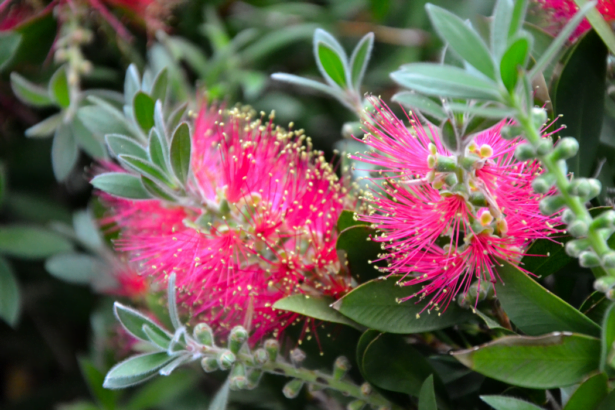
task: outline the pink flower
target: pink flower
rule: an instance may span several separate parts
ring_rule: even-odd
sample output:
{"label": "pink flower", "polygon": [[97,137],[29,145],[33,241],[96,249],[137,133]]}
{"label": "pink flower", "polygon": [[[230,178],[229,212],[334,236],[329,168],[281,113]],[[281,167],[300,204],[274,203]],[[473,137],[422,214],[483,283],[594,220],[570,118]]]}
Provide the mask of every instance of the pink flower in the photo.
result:
{"label": "pink flower", "polygon": [[174,271],[181,303],[195,320],[204,321],[221,331],[240,324],[252,331],[252,340],[281,331],[295,319],[296,315],[271,309],[275,302],[289,295],[299,294],[339,296],[349,289],[350,279],[341,274],[335,247],[336,237],[335,224],[344,204],[344,191],[331,166],[325,161],[322,153],[312,151],[310,140],[299,131],[286,131],[270,122],[254,121],[242,110],[220,111],[212,108],[201,110],[195,122],[192,143],[192,176],[188,195],[191,200],[182,205],[155,200],[133,201],[105,196],[113,211],[110,219],[119,225],[121,236],[116,245],[118,250],[127,252],[142,274],[163,282]]}
{"label": "pink flower", "polygon": [[381,190],[367,193],[367,199],[371,204],[369,214],[359,216],[361,220],[372,223],[383,235],[373,239],[382,242],[388,253],[381,256],[388,261],[387,273],[405,275],[405,285],[423,284],[423,289],[410,297],[431,297],[430,309],[445,308],[460,291],[465,293],[474,279],[495,283],[498,277],[494,269],[498,258],[514,263],[518,262],[531,242],[557,232],[553,227],[558,224],[558,216],[543,216],[539,210],[539,201],[545,195],[535,194],[530,183],[542,171],[536,161],[519,162],[512,155],[519,140],[507,141],[500,136],[502,123],[477,135],[465,152],[465,167],[456,166],[458,160],[439,141],[439,131],[430,125],[423,127],[415,117],[410,119],[412,127],[408,129],[378,98],[370,97],[376,113],[366,124],[366,135],[363,141],[375,150],[371,153],[352,157],[377,166]]}
{"label": "pink flower", "polygon": [[[575,15],[579,8],[573,0],[536,0],[544,11],[546,11],[548,20],[551,24],[550,31],[555,34]],[[608,22],[615,20],[615,5],[613,0],[598,0],[596,8],[602,15],[604,19]],[[579,25],[571,37],[572,41],[591,29],[591,25],[585,18]]]}

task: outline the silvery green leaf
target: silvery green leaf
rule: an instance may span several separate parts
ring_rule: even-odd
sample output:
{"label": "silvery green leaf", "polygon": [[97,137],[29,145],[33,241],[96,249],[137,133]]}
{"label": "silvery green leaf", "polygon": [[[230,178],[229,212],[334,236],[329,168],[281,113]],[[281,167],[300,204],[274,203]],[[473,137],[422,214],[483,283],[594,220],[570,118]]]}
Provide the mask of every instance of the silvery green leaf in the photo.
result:
{"label": "silvery green leaf", "polygon": [[76,163],[78,157],[79,151],[69,125],[65,124],[61,124],[56,130],[52,145],[51,154],[53,171],[55,176],[58,181],[64,181]]}
{"label": "silvery green leaf", "polygon": [[16,72],[12,72],[10,76],[12,89],[16,96],[23,102],[30,105],[38,107],[43,107],[53,105],[53,103],[46,89],[30,82]]}
{"label": "silvery green leaf", "polygon": [[155,352],[134,356],[116,365],[107,373],[103,386],[109,389],[125,388],[142,382],[156,375],[160,369],[175,359],[175,356],[170,356],[165,352]]}
{"label": "silvery green leaf", "polygon": [[130,199],[151,199],[152,197],[145,189],[142,184],[139,176],[121,172],[110,172],[97,175],[91,182],[94,187],[114,196]]}
{"label": "silvery green leaf", "polygon": [[36,138],[44,138],[52,136],[63,121],[63,117],[62,113],[51,115],[51,116],[27,129],[25,132],[25,137]]}
{"label": "silvery green leaf", "polygon": [[45,261],[45,269],[53,276],[64,281],[75,284],[90,284],[93,278],[97,275],[101,275],[103,267],[101,262],[94,257],[83,253],[70,252],[55,255]]}

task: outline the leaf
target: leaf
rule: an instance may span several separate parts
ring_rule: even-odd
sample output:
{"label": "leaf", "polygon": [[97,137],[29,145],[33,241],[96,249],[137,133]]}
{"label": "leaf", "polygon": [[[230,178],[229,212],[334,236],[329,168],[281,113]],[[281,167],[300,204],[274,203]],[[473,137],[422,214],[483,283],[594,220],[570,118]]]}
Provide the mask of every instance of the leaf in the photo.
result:
{"label": "leaf", "polygon": [[502,57],[500,64],[500,74],[505,87],[512,93],[517,85],[520,69],[523,69],[526,65],[529,58],[529,53],[531,49],[531,37],[527,36],[517,38],[511,45],[510,45]]}
{"label": "leaf", "polygon": [[151,195],[147,192],[141,183],[140,177],[131,174],[120,172],[110,172],[97,175],[96,177],[91,180],[91,184],[96,188],[114,196],[130,199],[151,199]]}
{"label": "leaf", "polygon": [[607,364],[611,364],[611,367],[615,367],[615,361],[611,358],[615,340],[615,304],[612,303],[607,310],[602,323],[601,347],[600,364],[600,369],[604,372],[607,368]]}
{"label": "leaf", "polygon": [[567,127],[566,132],[576,137],[579,144],[579,153],[568,161],[569,170],[577,177],[590,177],[598,151],[604,107],[606,72],[606,59],[608,50],[598,35],[594,31],[590,31],[580,39],[576,43],[565,63],[559,79],[554,88],[554,103],[555,113],[563,116],[562,121]]}
{"label": "leaf", "polygon": [[193,389],[198,381],[198,379],[193,372],[178,372],[168,377],[156,379],[134,392],[125,408],[128,410],[147,410],[160,407],[172,401],[173,399],[180,398]]}
{"label": "leaf", "polygon": [[70,173],[77,161],[79,152],[73,135],[69,126],[65,124],[61,124],[56,130],[52,145],[51,151],[52,165],[54,174],[57,180],[61,181],[65,180]]}
{"label": "leaf", "polygon": [[103,388],[104,374],[98,370],[94,364],[88,359],[82,357],[78,360],[82,375],[87,384],[90,391],[98,403],[106,410],[113,410],[116,408],[117,392]]}
{"label": "leaf", "polygon": [[0,161],[0,208],[1,208],[3,204],[7,194],[8,185],[7,184],[7,175],[6,168],[3,162]]}
{"label": "leaf", "polygon": [[451,66],[446,66],[430,63],[414,63],[402,66],[400,70],[391,73],[391,77],[394,81],[403,86],[424,94],[439,97],[444,97],[468,99],[490,100],[499,101],[501,97],[498,91],[497,84],[489,80],[478,77],[460,68]]}
{"label": "leaf", "polygon": [[163,68],[157,75],[153,83],[152,88],[150,93],[153,100],[156,101],[160,100],[164,104],[167,92],[168,84],[168,72],[167,68]]}
{"label": "leaf", "polygon": [[176,202],[177,200],[171,192],[169,192],[167,188],[161,183],[156,182],[153,180],[144,176],[141,176],[141,181],[146,191],[154,198],[158,198],[172,202]]}
{"label": "leaf", "polygon": [[492,80],[496,80],[494,63],[487,47],[478,34],[458,17],[450,12],[432,4],[428,4],[425,8],[436,31],[454,52],[476,69]]}
{"label": "leaf", "polygon": [[53,103],[46,89],[30,82],[16,72],[12,72],[10,76],[12,89],[18,99],[27,104],[38,107],[43,107],[52,105]]}
{"label": "leaf", "polygon": [[230,389],[230,376],[226,381],[220,388],[217,392],[209,406],[208,410],[226,410],[227,406]]}
{"label": "leaf", "polygon": [[154,119],[154,115],[155,101],[148,95],[141,91],[140,91],[135,94],[133,105],[133,112],[137,123],[144,132],[148,134],[150,129],[155,126]]}
{"label": "leaf", "polygon": [[350,227],[342,231],[338,236],[336,246],[340,260],[348,267],[352,276],[361,282],[365,282],[372,279],[379,277],[381,273],[376,269],[385,265],[385,262],[372,263],[379,259],[379,255],[382,251],[380,243],[372,241],[371,238],[376,236],[376,231],[370,227],[362,224]]}
{"label": "leaf", "polygon": [[337,52],[327,45],[323,43],[317,43],[317,64],[323,76],[328,83],[334,86],[337,85],[342,88],[346,88],[346,69],[343,58]]}
{"label": "leaf", "polygon": [[163,350],[168,350],[171,339],[166,334],[162,335],[151,327],[146,324],[145,323],[142,327],[143,332],[146,336],[149,341],[158,347]]}
{"label": "leaf", "polygon": [[140,83],[141,83],[139,75],[138,70],[135,64],[130,64],[126,72],[124,84],[124,92],[125,104],[131,106],[134,100],[134,96],[140,89]]}
{"label": "leaf", "polygon": [[491,395],[492,396],[480,396],[481,400],[490,405],[493,409],[498,410],[541,410],[543,409],[529,402],[511,397]]}
{"label": "leaf", "polygon": [[275,73],[270,76],[274,80],[280,81],[303,87],[314,89],[324,93],[339,100],[346,106],[352,110],[355,108],[348,104],[345,100],[344,95],[338,90],[320,82],[313,80],[290,74],[282,73]]}
{"label": "leaf", "polygon": [[364,75],[365,71],[370,59],[374,40],[374,33],[368,33],[361,39],[354,49],[350,59],[351,75],[352,84],[356,91],[360,93],[360,88]]}
{"label": "leaf", "polygon": [[122,165],[129,169],[139,173],[151,179],[158,180],[163,182],[170,186],[173,185],[166,173],[159,167],[155,165],[150,162],[134,156],[124,154],[118,155],[118,159]]}
{"label": "leaf", "polygon": [[170,356],[165,352],[157,352],[134,356],[114,366],[106,375],[103,386],[108,389],[116,389],[128,387],[142,382],[156,375],[158,371],[167,364],[174,360],[175,356]]}
{"label": "leaf", "polygon": [[571,239],[569,236],[557,237],[557,241],[545,238],[539,239],[533,242],[526,252],[526,256],[522,257],[521,265],[524,269],[542,278],[557,272],[569,264],[573,259],[565,252],[565,243]]}
{"label": "leaf", "polygon": [[62,236],[58,234],[39,227],[24,225],[10,225],[6,226],[0,226],[0,254],[27,259],[43,259],[51,256],[57,253],[66,252],[72,250],[72,244]]}
{"label": "leaf", "polygon": [[595,291],[583,302],[579,309],[580,313],[581,312],[596,323],[602,323],[607,310],[610,306],[610,303],[605,294],[602,292]]}
{"label": "leaf", "polygon": [[191,137],[190,128],[187,123],[184,122],[179,125],[174,132],[171,142],[170,153],[170,160],[173,171],[178,180],[184,185],[187,183],[188,177],[190,171],[191,153]]}
{"label": "leaf", "polygon": [[25,136],[31,138],[44,138],[52,136],[55,132],[58,127],[62,124],[63,120],[63,115],[60,113],[51,115],[51,116],[27,129],[25,132]]}
{"label": "leaf", "polygon": [[276,301],[273,306],[274,309],[284,310],[294,312],[299,314],[305,316],[328,322],[344,324],[363,331],[363,327],[341,314],[330,306],[335,300],[329,297],[315,297],[304,295],[292,295]]}
{"label": "leaf", "polygon": [[442,329],[471,320],[473,316],[470,311],[461,308],[455,304],[451,304],[445,312],[431,312],[423,311],[427,305],[427,300],[417,303],[413,300],[400,303],[396,301],[411,295],[420,290],[420,286],[397,286],[401,276],[390,276],[386,279],[376,279],[359,286],[339,300],[333,305],[339,312],[360,324],[370,328],[385,332],[404,334],[426,332]]}
{"label": "leaf", "polygon": [[597,410],[610,410],[614,408],[615,408],[615,390],[611,390],[610,392],[604,399],[596,409]]}
{"label": "leaf", "polygon": [[336,226],[339,233],[350,227],[355,226],[369,225],[369,223],[362,221],[357,221],[354,219],[355,211],[347,210],[343,210],[338,218],[337,224]]}
{"label": "leaf", "polygon": [[509,29],[513,15],[513,0],[497,0],[491,25],[491,50],[496,58],[500,57],[504,52],[508,44],[509,36]]}
{"label": "leaf", "polygon": [[167,125],[169,130],[175,129],[179,124],[181,121],[187,108],[187,103],[183,103],[174,110],[169,116],[167,120]]}
{"label": "leaf", "polygon": [[53,75],[50,80],[48,87],[48,91],[50,96],[52,100],[56,102],[60,107],[65,108],[69,107],[70,103],[70,93],[68,83],[67,75],[65,66],[61,66]]}
{"label": "leaf", "polygon": [[438,410],[437,406],[433,380],[433,373],[424,381],[422,386],[420,390],[419,397],[418,410]]}
{"label": "leaf", "polygon": [[168,143],[166,139],[165,134],[161,134],[155,127],[150,130],[149,141],[149,145],[148,149],[149,155],[147,159],[159,167],[163,170],[167,171],[168,167],[167,164],[169,152],[169,148]]}
{"label": "leaf", "polygon": [[14,328],[17,324],[20,312],[20,291],[14,273],[9,264],[4,258],[0,256],[0,318]]}
{"label": "leaf", "polygon": [[64,281],[75,284],[89,284],[94,277],[98,275],[103,274],[102,269],[101,262],[94,257],[86,254],[70,252],[55,255],[45,261],[45,269],[53,276]]}
{"label": "leaf", "polygon": [[515,0],[512,14],[508,32],[508,38],[510,39],[514,37],[521,28],[525,20],[526,13],[528,4],[528,0]]}
{"label": "leaf", "polygon": [[602,400],[607,396],[608,390],[608,377],[603,373],[599,373],[590,377],[579,386],[576,389],[567,402],[563,409],[564,410],[587,410],[596,409]]}
{"label": "leaf", "polygon": [[11,61],[19,46],[20,45],[22,36],[18,32],[5,31],[0,33],[0,71]]}
{"label": "leaf", "polygon": [[179,317],[177,302],[176,297],[176,289],[175,285],[176,277],[175,273],[173,273],[168,277],[167,292],[167,302],[168,308],[169,318],[173,326],[176,330],[182,327],[181,321]]}
{"label": "leaf", "polygon": [[106,142],[113,156],[125,155],[129,155],[137,157],[146,160],[150,158],[147,152],[144,147],[133,139],[123,135],[115,134],[109,134],[105,136]]}
{"label": "leaf", "polygon": [[391,100],[398,103],[407,108],[411,109],[415,109],[424,114],[434,117],[439,121],[443,121],[448,117],[441,105],[429,98],[413,92],[406,92],[400,92],[394,95]]}
{"label": "leaf", "polygon": [[534,336],[556,331],[567,331],[580,333],[598,337],[600,333],[600,327],[576,309],[537,283],[516,267],[503,260],[501,265],[497,265],[496,269],[501,280],[496,282],[495,286],[496,294],[504,310],[515,325],[525,333]]}
{"label": "leaf", "polygon": [[[500,120],[505,118],[509,118],[514,115],[514,111],[510,109],[487,106],[487,107],[476,104],[470,104],[456,103],[452,102],[445,105],[450,110],[454,112],[461,112],[470,114],[485,118]],[[467,128],[473,128],[469,123]]]}
{"label": "leaf", "polygon": [[85,126],[79,117],[75,117],[70,125],[71,131],[77,145],[81,148],[90,156],[95,159],[107,159],[106,151],[101,139],[100,139],[91,131]]}
{"label": "leaf", "polygon": [[105,108],[98,106],[86,106],[78,108],[77,115],[85,127],[93,133],[101,138],[108,134],[132,135],[132,132],[123,114],[118,111],[114,108]]}
{"label": "leaf", "polygon": [[151,340],[147,333],[145,332],[144,327],[147,326],[151,332],[153,332],[159,340],[166,340],[167,344],[171,342],[172,335],[150,319],[145,316],[141,313],[131,308],[115,302],[114,307],[114,311],[115,315],[122,325],[130,334],[139,339],[146,342]]}
{"label": "leaf", "polygon": [[454,357],[469,368],[484,375],[512,385],[536,389],[547,389],[568,386],[580,382],[592,372],[597,370],[599,363],[600,341],[592,337],[564,332],[557,332],[539,337],[515,336],[507,336],[477,347],[451,353]]}
{"label": "leaf", "polygon": [[92,249],[98,249],[103,248],[104,244],[96,224],[91,213],[87,210],[82,210],[80,211],[76,211],[73,215],[73,228],[78,239],[85,245]]}

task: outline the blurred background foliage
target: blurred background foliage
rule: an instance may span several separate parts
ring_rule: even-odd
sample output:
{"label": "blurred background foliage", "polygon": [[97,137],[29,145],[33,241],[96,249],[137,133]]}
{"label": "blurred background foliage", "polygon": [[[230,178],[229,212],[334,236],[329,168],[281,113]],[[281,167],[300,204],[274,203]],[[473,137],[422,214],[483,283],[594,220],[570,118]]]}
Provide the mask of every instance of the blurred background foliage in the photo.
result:
{"label": "blurred background foliage", "polygon": [[[92,215],[99,215],[96,203],[92,203],[88,178],[92,173],[92,158],[82,151],[76,159],[76,164],[61,184],[56,181],[51,161],[52,139],[24,138],[25,130],[58,111],[53,108],[36,109],[20,102],[11,90],[10,73],[14,71],[36,84],[46,84],[57,68],[50,50],[60,28],[52,6],[40,1],[4,2],[0,3],[0,12],[15,6],[37,11],[36,16],[15,29],[23,36],[16,55],[0,69],[0,225],[36,226],[33,236],[49,235],[48,248],[29,249],[28,236],[16,239],[0,229],[0,248],[9,265],[0,260],[0,269],[12,270],[17,278],[21,310],[12,327],[0,321],[0,408],[8,410],[61,408],[74,410],[111,409],[121,402],[123,409],[205,409],[223,375],[208,376],[186,369],[121,393],[89,390],[103,379],[98,369],[107,369],[129,351],[111,315],[112,296],[101,296],[91,282],[70,283],[45,269],[45,259],[64,247],[100,257],[105,254],[104,245],[91,246],[91,236],[77,234],[87,228],[89,215],[79,212],[89,207]],[[154,1],[162,12],[143,16],[117,2],[111,10],[128,32],[122,34],[95,6],[98,2],[83,2],[84,22],[95,35],[81,50],[93,68],[81,78],[82,89],[122,90],[125,70],[133,62],[142,72],[147,63],[155,73],[166,66],[170,76],[171,91],[175,100],[194,100],[194,84],[197,97],[233,105],[241,101],[259,111],[276,111],[276,122],[282,125],[292,122],[313,138],[314,144],[331,158],[345,122],[356,121],[355,114],[324,94],[269,79],[272,73],[283,72],[320,80],[312,50],[312,36],[318,26],[335,35],[349,53],[363,35],[375,32],[373,55],[365,77],[363,91],[389,98],[396,90],[388,74],[407,62],[438,60],[442,45],[431,29],[422,0],[240,1]],[[615,163],[601,161],[601,156],[615,158],[613,139],[615,104],[607,95],[602,137],[586,160],[594,173],[602,162],[600,177],[607,189],[612,188]],[[591,288],[592,276],[573,262],[563,273],[546,278],[546,286],[578,308]],[[310,404],[285,400],[280,393],[284,381],[272,376],[259,390],[237,394],[235,408],[252,408],[259,403],[268,408],[309,408]],[[493,9],[493,0],[430,0],[477,24]],[[355,343],[359,334],[340,335],[334,344]],[[477,384],[466,374],[458,389]],[[498,386],[487,383],[485,390],[498,392]]]}

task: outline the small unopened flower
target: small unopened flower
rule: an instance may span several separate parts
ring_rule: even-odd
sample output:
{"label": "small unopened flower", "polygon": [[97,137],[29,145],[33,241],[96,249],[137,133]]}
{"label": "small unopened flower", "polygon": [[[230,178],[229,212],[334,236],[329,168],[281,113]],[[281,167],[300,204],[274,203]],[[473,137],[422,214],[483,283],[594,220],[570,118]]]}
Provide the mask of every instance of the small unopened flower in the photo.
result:
{"label": "small unopened flower", "polygon": [[[546,16],[550,25],[549,30],[555,34],[578,12],[579,8],[574,0],[535,0],[546,13]],[[615,3],[611,0],[599,0],[595,8],[603,17],[608,22],[615,20]],[[585,18],[579,25],[571,37],[571,41],[575,39],[586,32],[591,29],[591,25]]]}
{"label": "small unopened flower", "polygon": [[355,159],[378,166],[377,176],[372,178],[382,189],[366,193],[366,200],[370,202],[370,211],[359,219],[373,224],[381,233],[375,240],[382,243],[387,253],[381,256],[388,262],[387,273],[404,275],[406,285],[423,284],[422,290],[408,297],[431,298],[428,309],[444,309],[459,292],[466,293],[473,281],[495,283],[498,277],[494,269],[499,259],[517,264],[531,242],[557,232],[558,217],[541,215],[538,203],[544,195],[536,194],[531,187],[532,180],[542,172],[537,161],[520,162],[512,155],[520,140],[507,141],[499,135],[502,124],[478,134],[462,155],[452,155],[440,141],[439,130],[430,125],[423,127],[416,118],[410,118],[410,129],[390,111],[388,107],[375,97],[368,97],[375,109],[375,114],[366,123],[366,134],[363,141],[374,149],[370,154],[356,155]]}
{"label": "small unopened flower", "polygon": [[350,280],[341,271],[335,248],[337,219],[344,206],[345,192],[330,164],[325,161],[322,153],[313,151],[310,140],[299,131],[288,131],[274,125],[272,121],[254,120],[244,109],[227,110],[202,109],[194,125],[191,156],[191,177],[188,186],[188,199],[181,204],[156,200],[135,201],[106,197],[112,209],[112,220],[118,223],[121,233],[115,248],[128,253],[133,262],[138,264],[140,273],[163,283],[171,273],[175,273],[181,305],[197,320],[207,322],[220,331],[240,324],[251,330],[252,340],[284,329],[297,315],[272,309],[272,305],[285,296],[298,294],[339,296],[349,290]]}

